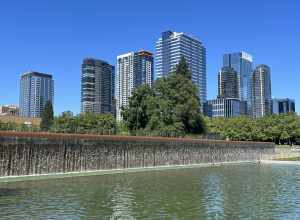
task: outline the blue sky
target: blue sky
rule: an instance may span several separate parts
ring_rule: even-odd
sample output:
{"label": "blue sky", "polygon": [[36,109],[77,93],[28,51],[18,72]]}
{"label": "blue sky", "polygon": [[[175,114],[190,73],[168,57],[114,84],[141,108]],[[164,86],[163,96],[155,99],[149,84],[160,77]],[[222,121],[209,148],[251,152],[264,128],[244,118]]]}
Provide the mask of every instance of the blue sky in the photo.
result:
{"label": "blue sky", "polygon": [[120,0],[29,0],[23,1],[11,0],[0,2],[0,104],[18,104],[19,96],[19,77],[22,72],[29,70],[52,73],[55,81],[55,114],[68,110],[78,113],[80,109],[80,66],[83,58],[90,57],[99,58],[115,64],[117,55],[130,51],[145,49],[154,52],[154,44],[162,31],[169,30],[191,34],[201,40],[207,49],[207,72],[208,98],[215,98],[217,91],[217,73],[221,65],[223,53],[239,51],[243,50],[253,55],[255,65],[263,63],[269,65],[272,71],[272,96],[277,97],[286,97],[295,98],[298,112],[300,108],[299,76],[300,66],[300,2],[296,0],[275,1],[271,0],[253,0],[249,1],[233,0],[180,0],[153,0],[149,1],[135,0],[124,1]]}

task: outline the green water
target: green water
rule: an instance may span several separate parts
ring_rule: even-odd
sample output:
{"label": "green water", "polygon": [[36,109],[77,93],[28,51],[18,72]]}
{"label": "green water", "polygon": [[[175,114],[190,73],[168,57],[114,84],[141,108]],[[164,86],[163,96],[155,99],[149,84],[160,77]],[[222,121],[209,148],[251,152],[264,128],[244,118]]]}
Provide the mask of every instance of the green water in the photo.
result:
{"label": "green water", "polygon": [[197,168],[120,174],[47,180],[18,182],[12,183],[0,183],[0,219],[105,219],[228,219],[232,220],[239,219],[300,219],[300,166],[290,165],[228,165],[220,167]]}

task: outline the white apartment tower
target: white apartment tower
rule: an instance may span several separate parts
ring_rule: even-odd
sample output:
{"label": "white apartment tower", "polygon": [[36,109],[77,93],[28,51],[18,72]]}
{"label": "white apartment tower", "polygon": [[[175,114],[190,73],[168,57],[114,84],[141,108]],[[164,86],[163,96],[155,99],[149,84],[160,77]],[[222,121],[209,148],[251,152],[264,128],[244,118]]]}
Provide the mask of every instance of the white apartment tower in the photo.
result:
{"label": "white apartment tower", "polygon": [[121,121],[122,119],[121,111],[123,106],[127,106],[132,93],[135,88],[143,84],[148,84],[152,87],[153,79],[153,57],[151,53],[147,51],[141,51],[137,52],[132,52],[117,56],[116,86],[115,94],[116,98],[116,115],[117,121]]}

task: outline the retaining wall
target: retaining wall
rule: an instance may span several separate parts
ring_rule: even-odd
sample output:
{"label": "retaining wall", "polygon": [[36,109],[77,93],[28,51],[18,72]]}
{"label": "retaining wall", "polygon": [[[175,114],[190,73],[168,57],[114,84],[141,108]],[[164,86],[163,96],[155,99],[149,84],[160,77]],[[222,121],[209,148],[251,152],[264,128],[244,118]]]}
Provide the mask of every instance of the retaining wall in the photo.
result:
{"label": "retaining wall", "polygon": [[265,155],[269,155],[274,153],[274,143],[217,141],[189,139],[171,138],[132,137],[112,136],[76,135],[49,134],[37,133],[0,133],[0,176],[13,176],[37,174],[43,174],[86,171],[146,167],[153,166],[176,165],[182,165],[204,163],[248,161],[260,160]]}

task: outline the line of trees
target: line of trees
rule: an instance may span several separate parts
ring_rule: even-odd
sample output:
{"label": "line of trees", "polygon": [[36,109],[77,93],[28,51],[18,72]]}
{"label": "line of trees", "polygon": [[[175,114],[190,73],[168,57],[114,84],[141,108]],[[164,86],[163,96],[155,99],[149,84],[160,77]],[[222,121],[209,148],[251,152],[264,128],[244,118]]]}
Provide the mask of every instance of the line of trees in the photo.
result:
{"label": "line of trees", "polygon": [[84,113],[74,116],[72,112],[68,111],[64,112],[60,115],[54,118],[52,103],[47,101],[43,113],[41,117],[41,122],[39,127],[33,125],[19,124],[11,122],[1,122],[0,118],[0,130],[5,131],[32,131],[30,132],[39,131],[44,131],[62,133],[78,133],[83,134],[87,133],[94,134],[111,135],[117,133],[117,127],[115,117],[111,114],[104,114]]}
{"label": "line of trees", "polygon": [[88,113],[84,113],[74,116],[72,112],[68,111],[63,113],[59,116],[54,118],[53,123],[50,129],[51,132],[68,133],[79,133],[83,134],[87,133],[107,135],[111,135],[116,134],[116,129],[117,129],[115,117],[111,114],[100,114]]}
{"label": "line of trees", "polygon": [[222,139],[226,139],[240,141],[267,141],[274,142],[278,144],[291,144],[300,143],[300,117],[293,113],[289,113],[291,114],[273,115],[267,116],[262,118],[254,119],[246,117],[224,118],[206,118],[206,123],[208,128],[208,132]]}
{"label": "line of trees", "polygon": [[35,126],[33,125],[29,126],[25,124],[18,124],[14,122],[4,122],[0,120],[0,131],[12,131],[29,132],[33,132],[38,131],[41,129],[37,126]]}
{"label": "line of trees", "polygon": [[[201,119],[201,129],[205,129],[206,135],[217,139],[239,141],[267,141],[279,144],[300,144],[300,117],[295,114],[292,113],[283,115],[272,115],[257,119],[253,119],[246,117],[224,118],[212,118],[204,117],[204,123]],[[175,121],[164,130],[161,126],[165,125],[165,119],[155,117],[151,122],[156,121],[155,126],[160,126],[158,128],[153,126],[152,130],[146,127],[153,124],[147,124],[150,122],[149,118],[141,120],[143,114],[146,115],[143,111],[148,108],[140,108],[141,111],[139,115],[131,114],[137,118],[130,117],[131,121],[126,121],[122,123],[117,123],[114,116],[110,114],[99,114],[87,113],[74,116],[71,111],[63,112],[60,116],[54,117],[50,127],[48,131],[62,133],[87,133],[113,135],[113,134],[124,135],[149,135],[172,136],[184,136],[194,134],[191,132],[185,132],[182,126],[177,127],[175,126],[179,123]],[[0,122],[0,130],[5,131],[42,131],[38,126],[30,126],[23,124],[18,124],[11,122]],[[199,130],[198,134],[203,134],[203,130]],[[169,120],[166,120],[171,123],[173,119]],[[178,122],[182,125],[184,122]],[[161,117],[166,117],[162,115]]]}

